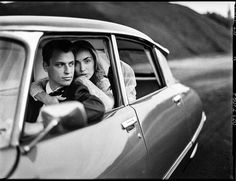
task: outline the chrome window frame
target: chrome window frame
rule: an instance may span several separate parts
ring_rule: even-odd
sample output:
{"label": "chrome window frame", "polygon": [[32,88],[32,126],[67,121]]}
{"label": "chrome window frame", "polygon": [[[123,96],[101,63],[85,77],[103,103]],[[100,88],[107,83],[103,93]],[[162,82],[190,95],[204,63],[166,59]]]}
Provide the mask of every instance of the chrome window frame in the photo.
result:
{"label": "chrome window frame", "polygon": [[124,79],[121,67],[120,59],[118,49],[116,38],[116,35],[112,34],[111,35],[112,45],[114,53],[114,62],[118,76],[117,75],[119,86],[120,91],[121,95],[121,98],[125,107],[126,106],[129,104],[126,92],[125,87]]}
{"label": "chrome window frame", "polygon": [[[144,99],[147,97],[152,96],[157,93],[163,90],[167,87],[164,77],[164,76],[157,58],[155,52],[154,53],[154,48],[156,45],[151,42],[148,41],[141,38],[137,38],[137,37],[121,35],[119,34],[120,35],[115,35],[116,40],[119,39],[120,39],[133,42],[136,43],[141,44],[150,48],[150,51],[152,60],[149,59],[149,62],[154,72],[155,77],[153,77],[157,82],[157,84],[161,84],[162,86],[161,88],[144,96],[137,99],[133,102],[132,103],[132,104]],[[125,95],[125,101],[127,100],[128,103],[124,105],[128,105],[129,104],[127,96],[125,89],[124,77],[123,76],[122,71],[122,69],[120,73],[122,74],[120,77],[122,77],[122,83],[119,84],[124,88],[122,88],[122,92],[123,98]],[[116,48],[115,46],[118,56],[117,54],[117,58],[119,61],[120,62],[120,59],[118,50],[117,41],[115,41],[116,43]],[[119,66],[120,68],[121,70],[121,66],[119,62],[119,65],[117,65],[117,67]],[[160,81],[159,83],[158,79],[162,79]],[[137,78],[140,80],[142,79]],[[158,70],[159,72],[159,73],[157,72]]]}
{"label": "chrome window frame", "polygon": [[[171,70],[167,60],[166,56],[164,56],[162,52],[155,46],[154,49],[154,53],[158,61],[163,78],[165,82],[166,86],[170,86],[172,84],[177,82],[177,81],[174,76]],[[165,70],[166,67],[168,67],[168,70]]]}

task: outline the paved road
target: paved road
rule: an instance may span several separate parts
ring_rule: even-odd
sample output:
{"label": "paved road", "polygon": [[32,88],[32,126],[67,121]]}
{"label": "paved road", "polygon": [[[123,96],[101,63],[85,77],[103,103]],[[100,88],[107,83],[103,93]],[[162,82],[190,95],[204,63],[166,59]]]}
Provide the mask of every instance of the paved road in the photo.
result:
{"label": "paved road", "polygon": [[200,57],[178,61],[170,61],[169,63],[175,77],[185,84],[195,89],[199,94],[202,100],[207,117],[207,121],[200,136],[198,150],[194,158],[183,172],[177,175],[173,178],[181,178],[212,179],[233,179],[233,171],[232,164],[233,166],[232,143],[232,102],[232,77],[233,73],[232,55],[220,55],[222,56]]}

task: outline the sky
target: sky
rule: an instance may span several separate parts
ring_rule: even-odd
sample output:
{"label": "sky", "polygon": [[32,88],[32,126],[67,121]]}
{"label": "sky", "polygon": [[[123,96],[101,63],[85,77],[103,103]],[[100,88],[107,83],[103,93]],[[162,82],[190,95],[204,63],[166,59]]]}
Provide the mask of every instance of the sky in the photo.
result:
{"label": "sky", "polygon": [[231,17],[234,18],[234,8],[235,2],[233,1],[175,1],[170,3],[180,4],[188,7],[201,14],[208,12],[212,13],[214,12],[223,16],[225,17],[229,16],[227,14],[230,7],[231,13]]}

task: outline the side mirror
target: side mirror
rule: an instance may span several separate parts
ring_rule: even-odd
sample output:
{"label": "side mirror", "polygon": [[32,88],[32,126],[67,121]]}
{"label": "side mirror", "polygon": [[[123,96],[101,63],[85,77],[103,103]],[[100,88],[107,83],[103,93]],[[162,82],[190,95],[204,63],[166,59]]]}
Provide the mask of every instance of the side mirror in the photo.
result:
{"label": "side mirror", "polygon": [[45,137],[48,133],[50,131],[55,127],[60,124],[63,128],[64,129],[69,130],[73,130],[84,127],[87,125],[87,118],[85,110],[83,104],[77,101],[70,101],[62,103],[53,105],[49,105],[42,108],[41,111],[42,116],[45,127],[45,129],[30,143],[29,144],[22,147],[21,150],[25,153],[31,150],[31,148],[35,146],[39,141]]}
{"label": "side mirror", "polygon": [[[46,106],[42,108],[41,112],[42,116],[42,118],[45,124],[45,128],[47,128],[50,124],[54,125],[55,124],[57,125],[59,122],[65,129],[72,130],[77,129],[83,127],[87,125],[87,118],[85,110],[83,104],[77,101],[70,101],[68,102],[61,103],[59,104]],[[54,124],[52,123],[55,122]]]}

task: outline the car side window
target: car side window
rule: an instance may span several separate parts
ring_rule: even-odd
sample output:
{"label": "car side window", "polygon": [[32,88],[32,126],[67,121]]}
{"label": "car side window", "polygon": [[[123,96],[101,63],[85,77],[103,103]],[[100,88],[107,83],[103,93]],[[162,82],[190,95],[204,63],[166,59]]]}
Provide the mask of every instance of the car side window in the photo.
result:
{"label": "car side window", "polygon": [[18,96],[20,89],[21,80],[26,57],[26,51],[22,44],[19,43],[10,39],[4,39],[0,39],[0,58],[1,56],[0,65],[0,129],[1,127],[0,134],[0,148],[8,144],[10,139],[13,124],[14,117],[16,112]]}
{"label": "car side window", "polygon": [[[135,86],[136,94],[136,99],[138,99],[154,92],[160,89],[165,86],[164,85],[162,78],[161,80],[160,72],[157,71],[157,62],[155,62],[153,54],[152,47],[149,46],[141,42],[135,41],[133,41],[129,39],[117,38],[117,43],[120,59],[127,64],[133,69],[136,81],[136,88]],[[127,95],[129,98],[129,94],[126,88]]]}
{"label": "car side window", "polygon": [[155,47],[155,51],[159,61],[160,65],[161,68],[165,79],[165,81],[167,85],[172,83],[176,82],[176,80],[173,75],[168,64],[166,57],[156,48]]}

